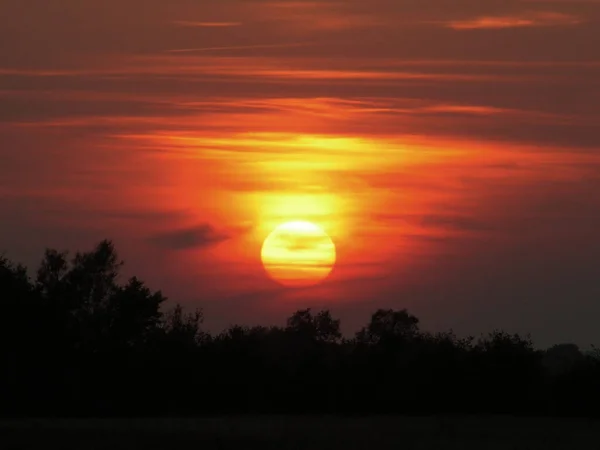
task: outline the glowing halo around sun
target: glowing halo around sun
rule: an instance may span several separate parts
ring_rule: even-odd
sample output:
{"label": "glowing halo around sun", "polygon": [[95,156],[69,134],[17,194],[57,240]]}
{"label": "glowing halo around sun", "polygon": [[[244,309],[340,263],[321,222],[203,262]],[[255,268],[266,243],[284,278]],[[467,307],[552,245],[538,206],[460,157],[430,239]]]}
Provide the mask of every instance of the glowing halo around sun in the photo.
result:
{"label": "glowing halo around sun", "polygon": [[307,221],[291,221],[282,224],[275,228],[264,241],[261,252],[261,260],[268,275],[280,284],[290,287],[299,287],[315,285],[327,278],[331,272],[336,262],[336,252],[335,245],[327,233],[317,225]]}

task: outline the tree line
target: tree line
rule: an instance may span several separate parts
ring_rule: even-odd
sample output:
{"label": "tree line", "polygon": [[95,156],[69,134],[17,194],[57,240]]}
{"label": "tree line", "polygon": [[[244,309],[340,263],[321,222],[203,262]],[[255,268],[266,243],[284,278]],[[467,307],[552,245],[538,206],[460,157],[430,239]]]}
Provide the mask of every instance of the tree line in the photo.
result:
{"label": "tree line", "polygon": [[285,326],[233,326],[214,336],[204,331],[202,311],[187,312],[134,277],[122,283],[119,277],[122,264],[111,241],[103,241],[90,251],[69,256],[66,252],[47,249],[33,278],[24,267],[0,256],[0,414],[7,416],[50,416],[191,415],[236,413],[417,414],[513,414],[567,416],[600,416],[600,351],[584,353],[575,344],[560,344],[546,350],[536,349],[529,337],[497,330],[479,338],[460,338],[451,332],[433,333],[420,330],[418,318],[403,310],[380,309],[371,316],[370,321],[351,338],[342,337],[340,323],[329,311],[298,310],[288,318]]}

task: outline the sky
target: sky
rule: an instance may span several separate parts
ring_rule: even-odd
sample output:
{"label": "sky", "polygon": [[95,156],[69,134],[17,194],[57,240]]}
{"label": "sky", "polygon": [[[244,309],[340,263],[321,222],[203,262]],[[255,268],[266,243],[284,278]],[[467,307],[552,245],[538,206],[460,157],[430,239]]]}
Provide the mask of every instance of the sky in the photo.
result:
{"label": "sky", "polygon": [[[538,346],[574,341],[584,347],[600,342],[600,231],[600,1],[596,0],[104,0],[0,0],[0,251],[34,269],[46,247],[86,251],[105,238],[112,239],[125,263],[124,276],[136,275],[188,308],[204,308],[207,328],[217,330],[232,324],[281,324],[295,310],[306,307],[330,309],[348,334],[363,325],[377,308],[407,309],[421,319],[422,328],[476,335],[497,328],[531,335]],[[292,220],[309,221],[324,229],[336,246],[336,265],[323,283],[299,288],[281,286],[268,276],[261,263],[261,244],[276,226]]]}

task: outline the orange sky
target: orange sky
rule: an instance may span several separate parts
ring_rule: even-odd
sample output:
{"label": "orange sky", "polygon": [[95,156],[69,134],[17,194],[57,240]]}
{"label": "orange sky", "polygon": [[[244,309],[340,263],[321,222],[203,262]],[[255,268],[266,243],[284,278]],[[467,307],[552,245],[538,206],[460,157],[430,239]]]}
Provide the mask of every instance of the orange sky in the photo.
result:
{"label": "orange sky", "polygon": [[[591,0],[454,0],[347,0],[343,1],[189,0],[0,0],[0,129],[0,248],[10,257],[35,266],[45,246],[85,250],[104,237],[113,238],[127,264],[127,274],[134,273],[175,300],[205,309],[208,326],[218,329],[231,323],[279,323],[295,309],[308,306],[332,308],[349,330],[358,327],[377,307],[408,308],[430,329],[453,328],[459,333],[478,333],[495,327],[532,332],[538,342],[576,341],[584,346],[600,340],[595,318],[600,311],[600,60],[600,2]],[[284,289],[267,277],[260,263],[260,248],[269,231],[287,220],[311,220],[329,233],[337,246],[337,264],[328,280],[315,288]]]}

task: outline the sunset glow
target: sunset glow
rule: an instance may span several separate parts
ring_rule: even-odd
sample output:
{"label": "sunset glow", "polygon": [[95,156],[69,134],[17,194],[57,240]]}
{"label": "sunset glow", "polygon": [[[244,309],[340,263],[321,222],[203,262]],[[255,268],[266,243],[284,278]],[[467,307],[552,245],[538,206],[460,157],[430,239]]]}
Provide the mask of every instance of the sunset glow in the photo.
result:
{"label": "sunset glow", "polygon": [[[600,250],[600,45],[600,3],[592,1],[300,0],[293,1],[85,0],[48,1],[48,8],[21,0],[7,0],[0,3],[0,117],[0,252],[34,266],[46,245],[77,251],[104,237],[113,239],[129,270],[189,308],[205,308],[208,326],[282,321],[291,303],[334,306],[350,329],[369,306],[409,308],[426,323],[473,334],[512,322],[516,330],[551,329],[547,333],[591,341],[597,327],[591,318],[599,314],[597,271],[590,269]],[[563,319],[565,308],[591,321],[572,330]],[[543,319],[531,304],[546,311]]]}

